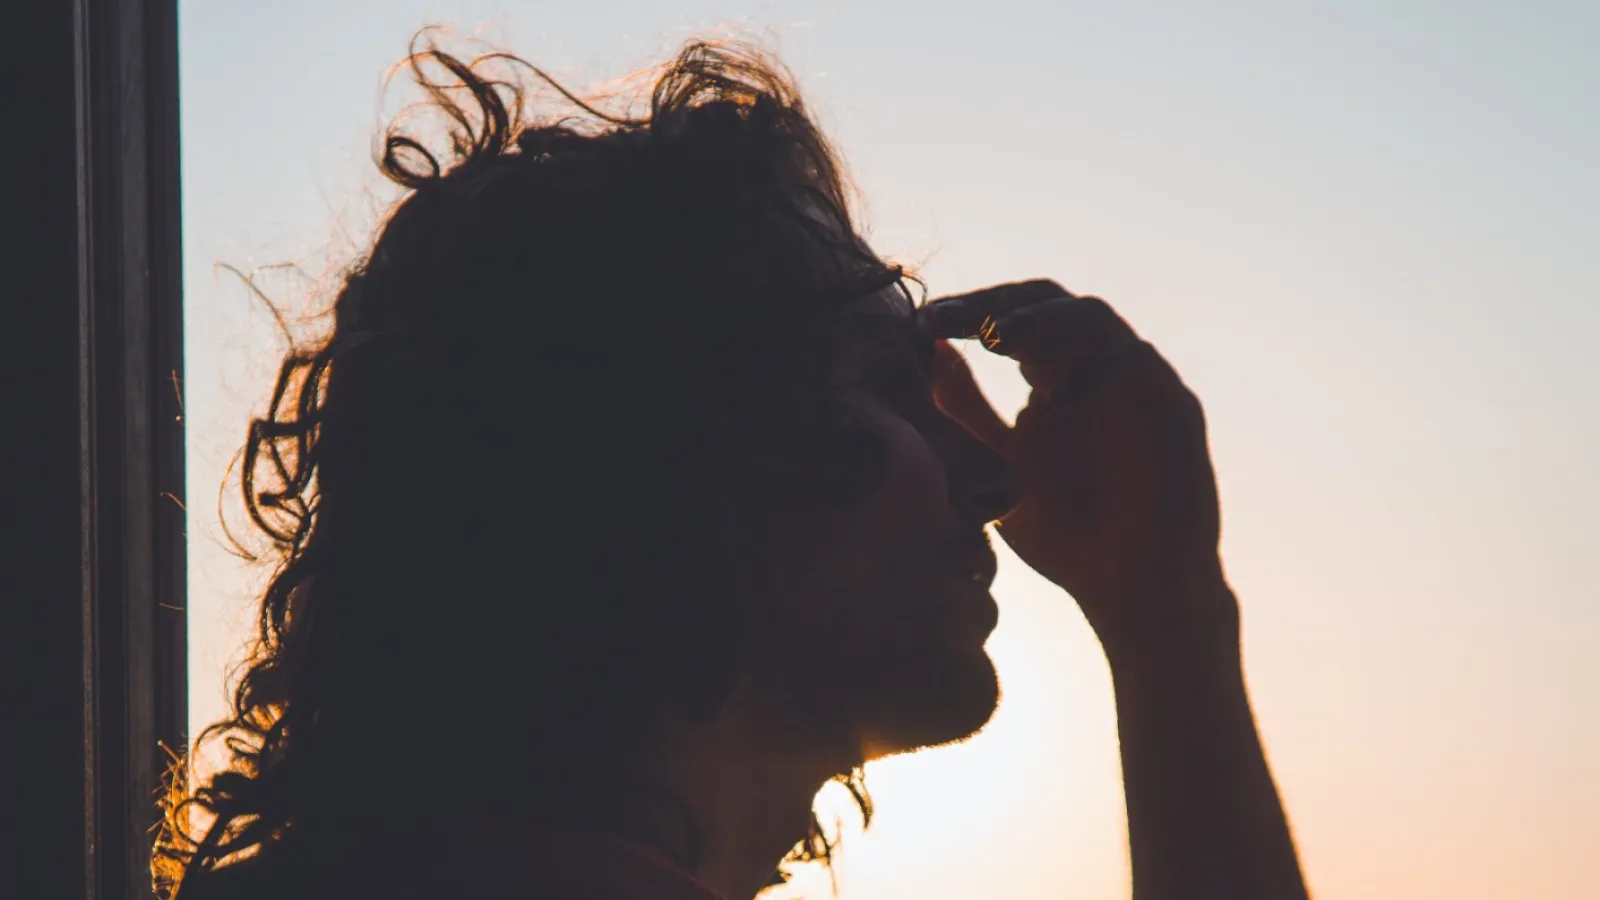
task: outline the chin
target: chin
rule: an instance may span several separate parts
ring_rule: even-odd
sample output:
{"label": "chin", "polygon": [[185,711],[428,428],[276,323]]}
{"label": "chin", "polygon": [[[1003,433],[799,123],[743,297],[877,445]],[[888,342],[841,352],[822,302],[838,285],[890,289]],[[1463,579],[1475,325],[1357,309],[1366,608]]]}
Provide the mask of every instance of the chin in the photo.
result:
{"label": "chin", "polygon": [[935,672],[923,667],[905,673],[905,680],[897,679],[899,690],[878,692],[870,709],[861,710],[864,756],[869,760],[960,742],[977,734],[991,720],[998,706],[1000,691],[996,670],[986,652],[981,651],[946,657]]}

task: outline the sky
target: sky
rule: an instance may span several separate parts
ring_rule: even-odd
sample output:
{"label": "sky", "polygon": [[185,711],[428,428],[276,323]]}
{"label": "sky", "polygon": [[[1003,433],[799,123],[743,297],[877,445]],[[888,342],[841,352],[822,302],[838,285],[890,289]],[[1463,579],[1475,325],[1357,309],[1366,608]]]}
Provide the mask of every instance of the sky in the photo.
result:
{"label": "sky", "polygon": [[[520,54],[579,87],[632,73],[705,31],[759,38],[789,63],[864,195],[874,247],[921,270],[934,295],[1038,276],[1104,297],[1167,356],[1204,403],[1222,500],[1224,563],[1243,606],[1247,676],[1259,723],[1315,895],[1373,900],[1595,900],[1600,891],[1600,544],[1600,256],[1600,5],[1576,2],[1002,2],[622,2],[558,4],[493,0],[292,0],[250,5],[180,2],[189,449],[191,721],[198,727],[222,715],[224,673],[246,637],[264,572],[229,555],[216,510],[225,468],[270,387],[280,343],[267,313],[227,271],[295,261],[304,277],[265,273],[258,283],[280,302],[301,309],[322,277],[364,244],[385,200],[370,154],[386,110],[381,79],[420,25],[446,22]],[[1103,656],[1070,598],[1002,549],[999,627],[989,643],[1006,695],[991,727],[966,744],[873,764],[867,772],[879,814],[865,834],[848,834],[837,870],[843,900],[988,897],[1112,900],[1130,892],[1110,684]],[[981,381],[1003,411],[1020,407],[1026,388],[1004,360],[974,357]],[[827,879],[807,876],[798,887],[826,898]]]}

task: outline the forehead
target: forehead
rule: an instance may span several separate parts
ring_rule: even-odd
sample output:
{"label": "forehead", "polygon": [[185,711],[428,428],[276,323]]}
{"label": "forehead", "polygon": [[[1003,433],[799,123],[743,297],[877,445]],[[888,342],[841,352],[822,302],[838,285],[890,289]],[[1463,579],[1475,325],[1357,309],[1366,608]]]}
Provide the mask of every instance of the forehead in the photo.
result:
{"label": "forehead", "polygon": [[[915,303],[903,285],[903,281],[888,274],[890,268],[886,263],[876,263],[890,280],[876,290],[850,299],[839,308],[839,326],[848,344],[870,343],[885,338],[901,341],[917,336],[918,318]],[[849,230],[848,222],[835,211],[823,209],[808,199],[799,206],[806,216],[825,226],[837,236],[847,234],[861,255],[856,262],[878,259],[863,237]],[[833,248],[826,248],[822,252],[835,252]]]}
{"label": "forehead", "polygon": [[855,345],[880,345],[886,342],[901,344],[918,341],[922,333],[916,308],[909,296],[894,283],[882,289],[851,300],[841,310],[840,326],[847,343]]}
{"label": "forehead", "polygon": [[901,329],[913,323],[916,317],[913,303],[905,291],[901,289],[899,282],[894,282],[874,292],[855,299],[846,304],[843,310],[846,318],[854,321],[865,320],[887,320],[892,323],[898,321]]}
{"label": "forehead", "polygon": [[892,285],[884,289],[855,299],[846,305],[839,323],[842,338],[838,363],[848,371],[854,371],[888,355],[910,352],[910,357],[924,362],[932,353],[933,344],[910,297],[896,286]]}
{"label": "forehead", "polygon": [[[834,240],[853,245],[854,255],[846,251],[844,269],[854,269],[865,265],[887,273],[891,267],[879,261],[864,237],[851,229],[847,217],[840,211],[822,206],[813,197],[802,198],[799,208],[803,215],[824,227]],[[856,319],[864,317],[885,317],[909,320],[915,317],[915,307],[899,280],[894,280],[875,291],[855,298],[846,303],[842,310],[846,319]],[[812,247],[807,251],[831,255],[840,252],[836,244],[831,246]]]}

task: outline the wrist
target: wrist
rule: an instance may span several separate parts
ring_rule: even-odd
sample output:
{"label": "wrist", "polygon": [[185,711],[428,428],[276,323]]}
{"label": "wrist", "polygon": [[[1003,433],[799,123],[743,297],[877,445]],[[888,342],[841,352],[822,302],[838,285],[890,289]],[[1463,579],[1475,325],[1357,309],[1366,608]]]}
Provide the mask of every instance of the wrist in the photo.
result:
{"label": "wrist", "polygon": [[1241,634],[1238,602],[1231,590],[1219,577],[1214,583],[1191,584],[1152,601],[1121,605],[1133,615],[1114,629],[1096,629],[1114,677],[1123,672],[1171,673],[1183,679],[1237,673],[1241,664]]}
{"label": "wrist", "polygon": [[1251,720],[1238,632],[1235,628],[1230,635],[1225,631],[1167,635],[1105,646],[1121,731],[1148,729],[1192,735],[1225,724]]}

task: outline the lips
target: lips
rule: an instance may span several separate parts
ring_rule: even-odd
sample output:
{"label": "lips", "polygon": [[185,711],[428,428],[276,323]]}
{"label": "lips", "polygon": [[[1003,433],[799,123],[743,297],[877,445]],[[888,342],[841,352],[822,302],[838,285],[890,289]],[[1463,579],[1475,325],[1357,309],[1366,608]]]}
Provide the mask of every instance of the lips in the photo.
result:
{"label": "lips", "polygon": [[992,549],[986,532],[980,532],[976,540],[968,538],[951,554],[951,560],[954,564],[955,574],[985,589],[990,588],[997,573],[997,559]]}
{"label": "lips", "polygon": [[[998,562],[986,539],[979,542],[967,541],[958,552],[952,553],[951,560],[955,563],[954,575],[967,585],[955,598],[951,611],[959,633],[968,636],[976,634],[986,637],[993,632],[998,623],[999,610],[989,590],[996,575]],[[962,637],[963,642],[971,637]]]}
{"label": "lips", "polygon": [[966,646],[974,637],[984,641],[998,626],[999,610],[995,599],[986,587],[969,581],[967,588],[961,591],[958,596],[951,598],[953,602],[949,608],[950,622],[954,628],[953,635],[960,645]]}

